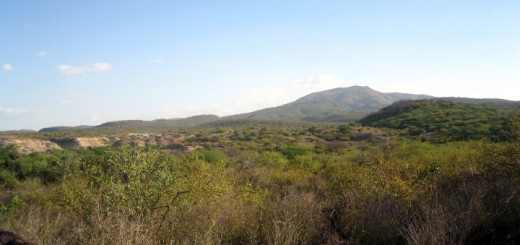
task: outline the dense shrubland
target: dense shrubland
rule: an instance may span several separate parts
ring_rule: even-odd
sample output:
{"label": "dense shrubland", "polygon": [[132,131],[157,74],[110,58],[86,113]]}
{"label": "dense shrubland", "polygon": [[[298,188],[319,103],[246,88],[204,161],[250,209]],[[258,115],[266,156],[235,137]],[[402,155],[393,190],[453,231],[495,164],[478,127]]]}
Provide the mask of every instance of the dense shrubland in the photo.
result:
{"label": "dense shrubland", "polygon": [[[328,244],[467,244],[511,243],[520,240],[520,141],[514,140],[499,142],[476,140],[437,144],[410,139],[386,137],[352,142],[364,130],[355,125],[333,126],[320,125],[312,128],[298,129],[255,127],[231,130],[218,128],[197,132],[191,142],[205,144],[205,149],[188,153],[172,154],[153,148],[101,148],[85,150],[71,150],[20,155],[13,149],[0,152],[0,227],[17,232],[29,239],[44,244]],[[513,136],[517,127],[511,126]]]}
{"label": "dense shrubland", "polygon": [[500,141],[507,140],[511,138],[509,126],[516,112],[513,110],[482,104],[456,102],[448,100],[411,100],[397,102],[370,115],[361,120],[362,124],[375,127],[383,127],[402,130],[409,136],[414,136],[420,139],[442,143],[457,140],[464,140],[487,139],[495,141]]}

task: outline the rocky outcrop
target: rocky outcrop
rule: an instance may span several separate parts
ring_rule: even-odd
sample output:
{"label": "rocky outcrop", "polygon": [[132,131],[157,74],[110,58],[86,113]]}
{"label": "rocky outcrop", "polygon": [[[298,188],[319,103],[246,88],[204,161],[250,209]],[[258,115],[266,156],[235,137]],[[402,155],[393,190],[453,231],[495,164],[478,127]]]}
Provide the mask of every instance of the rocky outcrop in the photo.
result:
{"label": "rocky outcrop", "polygon": [[108,146],[112,145],[112,141],[109,139],[105,137],[73,137],[71,138],[55,139],[51,139],[51,141],[56,143],[62,147],[67,148],[92,148]]}
{"label": "rocky outcrop", "polygon": [[46,152],[50,150],[60,150],[61,148],[55,143],[47,140],[28,138],[0,138],[0,149],[16,148],[19,153],[25,154],[29,154],[35,152]]}
{"label": "rocky outcrop", "polygon": [[0,149],[15,148],[22,154],[29,154],[35,152],[45,152],[51,150],[66,148],[74,148],[78,149],[85,148],[93,148],[110,146],[121,147],[125,146],[136,147],[142,147],[155,146],[162,149],[181,151],[191,151],[196,148],[188,146],[183,146],[182,142],[188,138],[193,137],[193,135],[187,134],[162,134],[140,133],[128,133],[126,134],[121,134],[104,137],[78,137],[54,138],[47,140],[32,138],[23,138],[11,136],[0,138]]}

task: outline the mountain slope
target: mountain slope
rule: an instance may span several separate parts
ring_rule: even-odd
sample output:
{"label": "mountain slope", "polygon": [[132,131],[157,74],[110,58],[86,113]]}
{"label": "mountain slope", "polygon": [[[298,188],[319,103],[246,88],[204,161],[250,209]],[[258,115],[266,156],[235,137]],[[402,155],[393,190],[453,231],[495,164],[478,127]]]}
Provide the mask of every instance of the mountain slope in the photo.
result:
{"label": "mountain slope", "polygon": [[507,109],[520,109],[520,101],[514,101],[501,99],[477,98],[452,97],[440,97],[434,99],[439,100],[446,100],[456,102],[461,102],[473,104],[478,104],[490,106],[498,108]]}
{"label": "mountain slope", "polygon": [[360,121],[364,126],[382,127],[402,130],[410,135],[414,135],[428,138],[432,138],[436,141],[444,141],[489,138],[495,140],[504,140],[509,138],[509,126],[511,122],[515,117],[515,110],[510,110],[482,104],[475,100],[471,103],[455,102],[449,99],[443,100],[436,99],[430,100],[400,101],[382,109],[375,113],[369,115]]}
{"label": "mountain slope", "polygon": [[344,88],[338,88],[310,94],[290,103],[277,107],[226,117],[224,119],[274,120],[285,121],[303,121],[326,122],[352,121],[360,119],[371,112],[376,111],[397,101],[408,99],[424,99],[433,97],[426,95],[419,95],[400,93],[382,93],[365,86],[355,86]]}

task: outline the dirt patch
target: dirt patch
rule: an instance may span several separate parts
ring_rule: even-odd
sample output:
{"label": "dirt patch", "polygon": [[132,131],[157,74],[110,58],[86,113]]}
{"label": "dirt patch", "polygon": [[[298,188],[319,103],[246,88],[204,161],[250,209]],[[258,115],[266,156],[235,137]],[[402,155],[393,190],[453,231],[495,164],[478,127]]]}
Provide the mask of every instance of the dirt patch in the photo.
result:
{"label": "dirt patch", "polygon": [[108,146],[112,145],[112,141],[109,139],[105,137],[75,137],[71,138],[57,139],[52,139],[50,140],[65,148],[92,148]]}
{"label": "dirt patch", "polygon": [[60,146],[53,142],[46,140],[39,139],[23,138],[4,138],[0,140],[0,149],[15,148],[17,149],[17,151],[23,154],[29,154],[35,152],[46,152],[52,150],[61,150]]}

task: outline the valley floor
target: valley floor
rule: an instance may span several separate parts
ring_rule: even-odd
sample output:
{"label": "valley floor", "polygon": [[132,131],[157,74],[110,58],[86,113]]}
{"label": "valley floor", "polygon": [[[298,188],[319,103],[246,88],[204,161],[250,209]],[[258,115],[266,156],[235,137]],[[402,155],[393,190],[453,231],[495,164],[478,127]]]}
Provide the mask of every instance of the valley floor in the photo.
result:
{"label": "valley floor", "polygon": [[[114,145],[114,140],[124,138],[111,135],[89,137],[105,137],[105,144],[87,147],[70,143],[71,135],[32,134],[30,138],[53,141],[59,148],[30,153],[7,147],[0,152],[0,228],[15,232],[28,240],[41,244],[516,244],[520,238],[520,141],[491,142],[482,140],[431,143],[399,136],[399,132],[349,125],[284,126],[249,125],[241,127],[201,128],[182,133],[183,139],[159,145],[157,135],[153,136],[156,144],[129,144]],[[195,147],[189,151],[169,146]]]}

